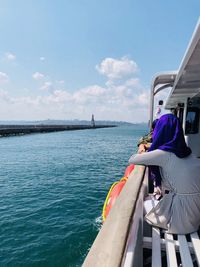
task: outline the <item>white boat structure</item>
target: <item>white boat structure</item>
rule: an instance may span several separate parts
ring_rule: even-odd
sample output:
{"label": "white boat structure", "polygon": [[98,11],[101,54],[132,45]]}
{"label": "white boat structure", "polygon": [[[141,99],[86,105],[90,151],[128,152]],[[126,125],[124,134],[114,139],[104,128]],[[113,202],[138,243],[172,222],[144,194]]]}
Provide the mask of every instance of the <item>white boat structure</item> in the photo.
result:
{"label": "white boat structure", "polygon": [[[200,266],[200,246],[199,231],[188,235],[176,235],[164,233],[161,229],[148,226],[151,234],[145,236],[146,232],[143,220],[143,202],[145,197],[148,193],[148,168],[141,166],[136,166],[135,170],[131,173],[128,180],[94,242],[83,264],[83,267],[135,267],[150,266],[154,267],[167,266],[183,266],[187,267],[194,266]],[[192,150],[196,157],[200,157],[200,57],[200,19],[181,63],[178,71],[160,73],[155,76],[152,82],[151,88],[150,107],[150,125],[153,120],[154,104],[154,98],[157,93],[163,89],[171,87],[171,90],[164,106],[165,110],[173,110],[180,119],[184,130],[186,142]]]}

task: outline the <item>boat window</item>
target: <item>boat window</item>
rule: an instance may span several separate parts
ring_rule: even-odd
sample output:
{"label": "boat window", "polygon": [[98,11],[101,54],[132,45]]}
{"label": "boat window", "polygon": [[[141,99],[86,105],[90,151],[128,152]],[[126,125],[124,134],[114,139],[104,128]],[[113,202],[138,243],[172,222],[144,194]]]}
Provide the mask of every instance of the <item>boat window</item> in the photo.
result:
{"label": "boat window", "polygon": [[198,133],[199,123],[199,109],[194,107],[192,108],[188,108],[187,112],[186,121],[186,128],[185,133],[188,134],[194,134]]}

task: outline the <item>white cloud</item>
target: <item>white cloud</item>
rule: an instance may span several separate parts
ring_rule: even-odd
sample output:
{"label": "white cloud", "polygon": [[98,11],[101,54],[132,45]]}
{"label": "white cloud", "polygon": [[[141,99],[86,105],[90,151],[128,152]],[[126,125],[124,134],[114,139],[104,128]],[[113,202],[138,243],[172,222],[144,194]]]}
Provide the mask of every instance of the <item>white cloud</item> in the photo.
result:
{"label": "white cloud", "polygon": [[42,90],[48,91],[53,90],[53,86],[52,82],[47,82],[49,81],[45,82],[44,83],[40,88]]}
{"label": "white cloud", "polygon": [[101,65],[97,65],[96,68],[98,71],[100,73],[106,76],[110,79],[120,79],[127,76],[127,75],[131,75],[137,72],[138,71],[138,67],[136,63],[132,60],[131,60],[127,57],[122,57],[121,59],[107,58],[104,59],[100,64]]}
{"label": "white cloud", "polygon": [[101,87],[97,85],[93,85],[79,90],[73,94],[73,100],[78,104],[82,104],[95,103],[100,102],[101,98],[105,96],[106,90],[106,89]]}
{"label": "white cloud", "polygon": [[66,82],[63,80],[59,80],[58,83],[60,84],[64,84]]}
{"label": "white cloud", "polygon": [[[15,115],[14,119],[44,119],[49,118],[68,119],[72,119],[76,118],[81,119],[86,119],[90,120],[92,114],[94,113],[96,119],[121,120],[137,122],[142,121],[147,121],[148,116],[147,105],[147,95],[144,91],[140,93],[135,93],[135,88],[131,89],[125,86],[113,86],[109,88],[104,88],[97,85],[93,85],[79,90],[75,92],[70,92],[66,90],[53,90],[47,95],[43,95],[32,97],[28,96],[20,97],[11,97],[8,93],[0,91],[0,114],[2,114],[3,110],[9,110],[10,112],[5,115],[7,120],[10,113]],[[22,112],[27,109],[26,113]]]}
{"label": "white cloud", "polygon": [[40,59],[40,61],[45,61],[45,57],[41,56]]}
{"label": "white cloud", "polygon": [[32,76],[32,78],[36,80],[40,80],[44,78],[45,76],[45,75],[39,72],[35,72]]}
{"label": "white cloud", "polygon": [[9,96],[7,91],[0,89],[0,100],[3,101],[10,102],[11,98]]}
{"label": "white cloud", "polygon": [[8,53],[5,53],[5,58],[10,61],[12,61],[16,59],[16,55],[10,52],[6,52]]}
{"label": "white cloud", "polygon": [[136,99],[137,99],[136,103],[137,103],[141,106],[147,106],[149,103],[149,96],[150,98],[149,93],[145,92],[143,92],[139,94]]}
{"label": "white cloud", "polygon": [[[149,93],[142,85],[140,78],[136,77],[137,65],[134,61],[124,57],[119,60],[113,59],[109,60],[105,58],[98,67],[100,72],[104,73],[108,78],[108,79],[103,86],[96,84],[85,87],[74,91],[66,90],[62,82],[58,81],[51,82],[48,77],[41,73],[37,72],[33,74],[33,78],[37,80],[42,80],[43,83],[40,88],[41,90],[45,90],[45,92],[40,92],[41,95],[33,96],[14,97],[5,91],[0,91],[0,120],[4,115],[4,119],[27,119],[25,120],[53,118],[62,119],[72,119],[76,118],[81,119],[86,119],[90,120],[92,114],[94,114],[96,119],[133,121],[132,122],[148,121],[148,105]],[[0,73],[0,80],[7,77],[5,73]],[[24,110],[28,110],[25,114]],[[12,117],[8,118],[12,113]],[[118,79],[120,76],[121,80]]]}
{"label": "white cloud", "polygon": [[0,83],[5,83],[9,81],[9,78],[7,74],[3,72],[0,72]]}
{"label": "white cloud", "polygon": [[139,87],[140,86],[140,82],[139,78],[132,78],[130,79],[129,79],[125,81],[125,85],[128,87]]}

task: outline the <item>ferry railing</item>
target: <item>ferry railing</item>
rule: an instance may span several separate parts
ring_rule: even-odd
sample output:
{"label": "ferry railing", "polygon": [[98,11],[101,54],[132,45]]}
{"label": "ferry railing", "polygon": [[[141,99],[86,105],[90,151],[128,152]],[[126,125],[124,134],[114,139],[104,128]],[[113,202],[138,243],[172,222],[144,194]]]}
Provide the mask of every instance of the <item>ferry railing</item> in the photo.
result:
{"label": "ferry railing", "polygon": [[[136,207],[137,202],[143,183],[145,170],[145,166],[136,166],[134,170],[130,175],[124,187],[110,213],[102,227],[93,244],[83,264],[83,267],[118,267],[122,266],[124,259],[124,254],[127,248],[127,241],[130,231],[132,223],[133,217]],[[142,238],[142,233],[140,227],[140,238]],[[141,265],[136,265],[138,267]],[[142,247],[139,248],[142,249]]]}
{"label": "ferry railing", "polygon": [[143,265],[143,261],[144,257],[143,252],[143,226],[144,210],[143,212],[144,199],[148,192],[147,187],[148,189],[148,168],[146,168],[145,175],[139,194],[134,212],[130,226],[129,233],[127,240],[126,246],[123,259],[122,262],[121,267],[142,267]]}

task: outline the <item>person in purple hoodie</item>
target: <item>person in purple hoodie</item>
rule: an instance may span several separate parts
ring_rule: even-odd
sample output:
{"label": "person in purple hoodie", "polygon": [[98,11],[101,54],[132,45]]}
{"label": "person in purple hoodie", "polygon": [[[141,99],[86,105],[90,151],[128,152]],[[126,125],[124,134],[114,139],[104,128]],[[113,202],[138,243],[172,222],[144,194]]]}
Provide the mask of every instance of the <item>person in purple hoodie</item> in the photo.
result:
{"label": "person in purple hoodie", "polygon": [[157,122],[152,137],[153,141],[147,153],[137,154],[131,156],[129,163],[148,166],[154,175],[155,185],[162,193],[163,197],[160,201],[156,201],[154,206],[150,209],[145,216],[145,220],[150,224],[165,229],[168,233],[185,234],[197,231],[200,225],[200,160],[193,155],[191,149],[186,145],[182,127],[178,118],[171,114],[164,114]]}

